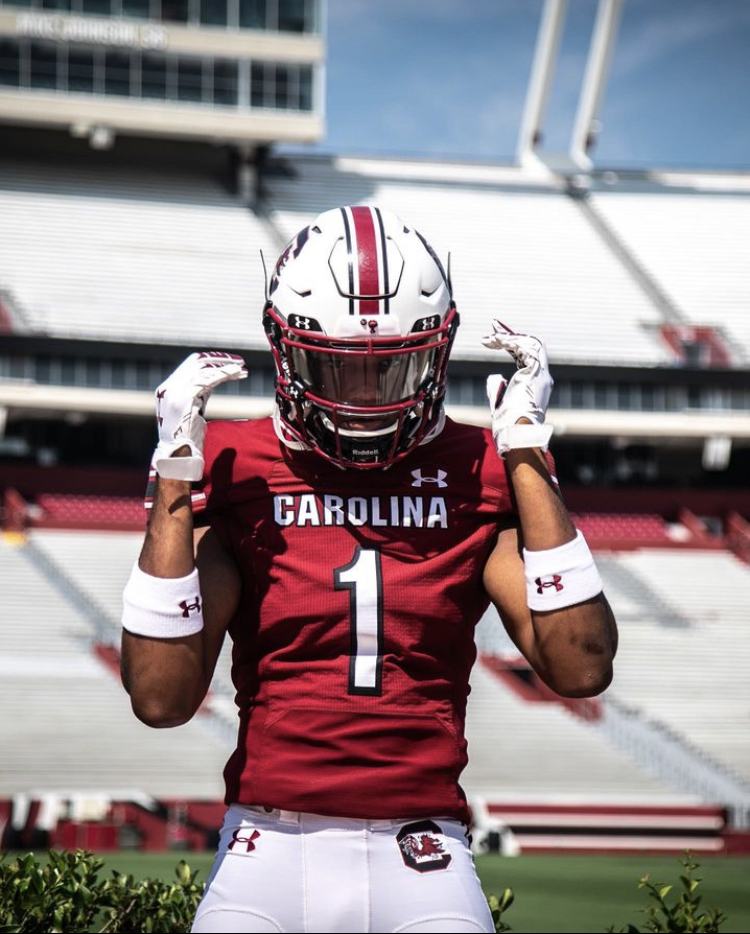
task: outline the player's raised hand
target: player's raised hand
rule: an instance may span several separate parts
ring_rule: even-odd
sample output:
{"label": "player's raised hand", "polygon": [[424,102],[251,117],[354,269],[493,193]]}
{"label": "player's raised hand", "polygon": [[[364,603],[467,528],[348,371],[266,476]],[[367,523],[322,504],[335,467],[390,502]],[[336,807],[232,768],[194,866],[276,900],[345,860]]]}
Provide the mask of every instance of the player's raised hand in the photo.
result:
{"label": "player's raised hand", "polygon": [[507,351],[515,361],[517,369],[509,382],[497,373],[487,377],[487,391],[492,417],[492,430],[498,453],[502,456],[510,449],[532,447],[547,447],[553,428],[544,424],[546,411],[554,382],[550,374],[546,350],[541,340],[530,335],[515,333],[496,318],[493,322],[493,332],[481,340],[485,347]]}
{"label": "player's raised hand", "polygon": [[[195,481],[201,479],[204,467],[203,448],[206,430],[205,409],[209,397],[214,388],[223,382],[245,378],[248,374],[243,357],[218,351],[192,353],[158,388],[155,395],[159,442],[154,453],[153,463],[158,474],[163,478]],[[190,453],[183,456],[171,456],[183,446],[188,446]]]}

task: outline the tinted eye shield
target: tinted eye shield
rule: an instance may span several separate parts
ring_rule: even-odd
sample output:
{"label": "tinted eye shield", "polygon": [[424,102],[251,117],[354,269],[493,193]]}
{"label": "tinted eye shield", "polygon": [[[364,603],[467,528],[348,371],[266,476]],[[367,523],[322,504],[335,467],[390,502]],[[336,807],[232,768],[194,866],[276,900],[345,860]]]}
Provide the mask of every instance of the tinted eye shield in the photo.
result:
{"label": "tinted eye shield", "polygon": [[445,326],[436,329],[404,336],[389,337],[339,338],[288,328],[284,328],[281,340],[282,345],[286,348],[295,348],[300,350],[325,352],[331,354],[367,356],[390,356],[396,354],[410,353],[415,350],[438,349],[448,344],[450,339]]}
{"label": "tinted eye shield", "polygon": [[296,335],[287,337],[283,341],[287,358],[290,364],[290,376],[306,388],[306,398],[374,410],[380,406],[388,406],[418,399],[428,378],[434,373],[434,366],[440,350],[449,342],[439,333],[436,339],[420,334],[413,337],[375,340],[365,339],[340,341],[327,338],[310,340],[307,334],[301,341]]}

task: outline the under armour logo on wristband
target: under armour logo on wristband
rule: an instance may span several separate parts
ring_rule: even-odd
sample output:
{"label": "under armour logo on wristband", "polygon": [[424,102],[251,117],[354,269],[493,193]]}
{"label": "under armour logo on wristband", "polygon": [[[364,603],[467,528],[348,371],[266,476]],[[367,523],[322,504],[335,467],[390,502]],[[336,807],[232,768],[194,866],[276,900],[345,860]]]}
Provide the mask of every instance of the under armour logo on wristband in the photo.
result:
{"label": "under armour logo on wristband", "polygon": [[200,613],[201,609],[201,604],[200,597],[196,596],[193,602],[190,603],[186,600],[181,601],[179,605],[182,610],[182,616],[187,619],[190,615],[191,612]]}
{"label": "under armour logo on wristband", "polygon": [[558,592],[564,589],[564,585],[560,583],[561,579],[561,575],[557,574],[549,575],[549,579],[544,579],[538,576],[535,580],[537,587],[537,593],[542,595],[544,588],[554,587]]}
{"label": "under armour logo on wristband", "polygon": [[232,839],[228,845],[229,851],[233,850],[235,844],[244,844],[245,848],[245,852],[252,852],[256,847],[254,841],[260,836],[260,832],[256,830],[253,830],[251,836],[239,836],[243,828],[239,828],[234,831]]}

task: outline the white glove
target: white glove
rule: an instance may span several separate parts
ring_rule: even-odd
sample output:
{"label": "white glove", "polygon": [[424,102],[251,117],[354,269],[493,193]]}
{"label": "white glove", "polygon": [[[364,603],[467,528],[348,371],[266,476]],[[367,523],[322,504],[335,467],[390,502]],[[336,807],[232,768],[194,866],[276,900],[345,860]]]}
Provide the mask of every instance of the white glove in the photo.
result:
{"label": "white glove", "polygon": [[[163,478],[196,481],[202,478],[204,466],[203,448],[207,424],[203,416],[208,399],[213,389],[225,381],[245,378],[248,374],[242,357],[217,351],[192,353],[158,388],[155,395],[159,441],[152,460],[158,474]],[[190,449],[190,456],[171,457],[173,453],[186,444]]]}
{"label": "white glove", "polygon": [[[482,343],[488,348],[505,350],[514,358],[518,369],[508,383],[499,373],[487,377],[487,393],[492,414],[492,433],[500,457],[511,449],[534,447],[546,448],[553,430],[552,426],[544,425],[546,410],[554,383],[549,371],[546,351],[542,341],[530,335],[516,334],[497,319],[493,321],[493,333],[483,338]],[[533,424],[516,424],[520,418],[527,418]]]}

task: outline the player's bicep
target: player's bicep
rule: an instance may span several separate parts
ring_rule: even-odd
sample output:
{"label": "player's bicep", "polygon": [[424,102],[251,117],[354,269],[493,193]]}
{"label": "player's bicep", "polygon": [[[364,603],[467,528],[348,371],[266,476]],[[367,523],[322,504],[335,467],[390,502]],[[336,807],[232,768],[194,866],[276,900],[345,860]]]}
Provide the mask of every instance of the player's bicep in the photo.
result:
{"label": "player's bicep", "polygon": [[195,530],[196,566],[199,572],[203,605],[204,630],[203,635],[204,669],[209,680],[213,673],[229,623],[237,609],[241,588],[241,581],[239,571],[233,558],[227,553],[210,527]]}
{"label": "player's bicep", "polygon": [[498,612],[505,628],[513,642],[530,662],[533,651],[534,635],[530,611],[527,604],[524,565],[520,550],[517,526],[513,525],[501,529],[498,534],[496,543],[485,566],[483,580],[485,590]]}

